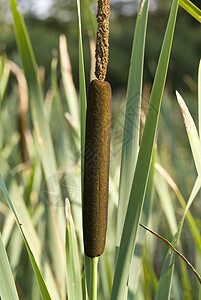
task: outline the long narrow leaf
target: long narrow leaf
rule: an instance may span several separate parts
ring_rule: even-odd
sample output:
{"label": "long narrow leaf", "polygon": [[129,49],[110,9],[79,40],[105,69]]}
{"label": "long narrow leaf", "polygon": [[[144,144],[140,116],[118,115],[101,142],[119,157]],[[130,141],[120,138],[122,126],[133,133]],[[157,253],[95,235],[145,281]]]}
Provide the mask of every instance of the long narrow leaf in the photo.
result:
{"label": "long narrow leaf", "polygon": [[66,217],[67,221],[66,234],[66,263],[67,285],[67,289],[68,299],[76,300],[78,299],[82,300],[82,291],[81,278],[80,265],[78,251],[78,247],[75,229],[74,224],[71,213],[70,204],[68,199],[66,199]]}
{"label": "long narrow leaf", "polygon": [[44,110],[42,89],[38,79],[37,66],[29,37],[23,18],[17,8],[17,2],[14,0],[10,0],[9,2],[14,21],[14,25],[15,33],[23,67],[29,89],[29,93],[31,106],[32,118],[34,125],[35,136],[38,148],[38,152],[40,157],[48,188],[48,199],[54,205],[51,205],[49,222],[51,222],[49,228],[51,228],[51,236],[53,236],[59,248],[60,253],[57,254],[57,260],[60,260],[60,264],[62,268],[60,271],[60,278],[57,279],[60,285],[60,291],[63,298],[65,297],[65,271],[63,262],[65,258],[64,239],[65,223],[63,211],[56,208],[55,203],[58,207],[63,205],[62,201],[61,192],[59,188],[58,180],[56,174],[57,169],[51,134],[49,126],[46,120]]}
{"label": "long narrow leaf", "polygon": [[[9,167],[5,160],[0,156],[0,165],[2,170],[2,174],[4,178],[6,178],[11,183],[9,187],[9,196],[11,195],[9,199],[8,203],[16,219],[17,223],[20,222],[24,234],[31,250],[39,267],[43,271],[43,275],[47,286],[52,298],[56,300],[60,298],[57,286],[48,262],[46,257],[43,252],[41,243],[33,225],[32,220],[26,207],[24,199],[22,197],[23,193],[23,189],[18,187],[15,178],[11,176]],[[37,171],[35,177],[40,177]],[[10,203],[10,198],[14,200]],[[36,185],[34,187],[37,191]],[[43,262],[43,264],[40,263]]]}
{"label": "long narrow leaf", "polygon": [[190,144],[194,160],[197,171],[200,178],[201,178],[201,145],[197,130],[195,124],[187,107],[183,99],[179,93],[177,91],[176,93],[178,102],[180,106],[183,116]]}
{"label": "long narrow leaf", "polygon": [[201,10],[194,4],[190,1],[188,0],[179,0],[179,3],[181,7],[182,7],[190,14],[199,22],[201,23]]}
{"label": "long narrow leaf", "polygon": [[135,169],[139,146],[140,113],[141,105],[142,83],[144,56],[145,41],[147,22],[148,9],[149,5],[149,0],[142,0],[141,3],[137,20],[134,35],[133,48],[131,58],[126,104],[126,111],[124,128],[122,148],[121,169],[120,177],[119,194],[118,214],[117,221],[117,247],[119,247],[127,208]]}
{"label": "long narrow leaf", "polygon": [[201,59],[199,63],[198,74],[198,117],[199,135],[200,141],[201,139]]}
{"label": "long narrow leaf", "polygon": [[90,27],[92,31],[94,40],[96,39],[96,35],[97,25],[95,17],[92,13],[91,8],[90,6],[91,2],[90,0],[84,0],[84,2],[87,18],[88,16],[88,22],[90,25]]}
{"label": "long narrow leaf", "polygon": [[[0,111],[1,113],[1,107],[2,101],[4,97],[5,93],[9,78],[10,74],[10,71],[8,67],[7,69],[6,62],[6,56],[4,55],[3,54],[0,58]],[[2,114],[0,113],[0,137],[1,135],[0,144],[0,149],[2,146],[3,142],[5,133],[4,132],[2,121]]]}
{"label": "long narrow leaf", "polygon": [[[178,102],[180,106],[183,116],[191,148],[194,160],[199,177],[201,179],[201,155],[200,157],[201,146],[200,141],[196,127],[192,117],[183,99],[180,94],[176,92]],[[168,299],[167,296],[170,292],[173,273],[174,264],[172,264],[171,269],[172,271],[167,280],[167,274],[169,271],[168,266],[167,268],[169,258],[167,254],[163,267],[162,274],[159,283],[159,285],[156,296],[156,300],[162,299]],[[176,234],[173,238],[172,245],[176,246],[180,237],[181,232],[186,214],[192,203],[200,187],[200,184],[197,179],[185,209],[184,214],[177,230]]]}
{"label": "long narrow leaf", "polygon": [[[168,250],[163,266],[160,278],[155,300],[159,300],[161,299],[168,300],[171,291],[173,275],[175,260],[175,254]],[[191,204],[194,199],[195,194],[193,189],[191,196],[190,194],[190,196],[185,210],[182,218],[175,234],[172,239],[172,244],[175,248],[180,238],[181,232],[186,215]]]}
{"label": "long narrow leaf", "polygon": [[42,296],[44,300],[48,300],[49,299],[51,300],[51,298],[46,285],[43,278],[41,273],[36,262],[33,254],[30,248],[24,233],[22,228],[21,225],[22,225],[19,220],[15,210],[12,202],[9,196],[7,189],[5,185],[2,177],[0,173],[0,186],[11,208],[14,214],[18,225],[22,234],[29,256],[38,284],[41,292],[41,296]]}
{"label": "long narrow leaf", "polygon": [[130,264],[135,244],[137,231],[143,203],[151,159],[153,149],[153,145],[158,121],[163,91],[165,83],[172,43],[178,8],[178,0],[174,0],[172,6],[168,23],[160,56],[150,99],[150,101],[146,121],[141,144],[137,162],[127,212],[117,260],[111,298],[113,300],[122,299],[128,277]]}
{"label": "long narrow leaf", "polygon": [[162,205],[163,210],[170,228],[172,234],[175,234],[177,230],[177,225],[176,218],[173,205],[172,200],[169,193],[168,187],[164,179],[156,172],[155,177],[155,183],[156,189],[159,195],[160,200]]}
{"label": "long narrow leaf", "polygon": [[[83,192],[83,186],[84,166],[84,157],[85,137],[85,133],[86,113],[86,85],[85,80],[84,59],[83,55],[82,34],[81,18],[80,5],[80,0],[77,0],[77,8],[79,27],[79,82],[80,102],[80,111],[81,123],[80,127],[81,145],[81,195]],[[88,290],[89,290],[90,266],[89,259],[86,255],[85,258],[85,267],[86,281]]]}
{"label": "long narrow leaf", "polygon": [[[138,232],[137,239],[137,247],[135,247],[134,256],[132,261],[131,266],[129,277],[128,288],[128,299],[133,299],[135,296],[137,289],[142,267],[142,259],[143,251],[140,251],[140,249],[143,249],[145,240],[146,232],[144,232],[140,227]],[[154,147],[154,150],[152,158],[148,180],[147,186],[144,203],[142,211],[141,222],[143,222],[143,224],[148,224],[150,212],[152,208],[152,202],[154,186],[155,169],[154,167],[156,156],[156,147]],[[132,271],[134,270],[138,270],[138,274]]]}
{"label": "long narrow leaf", "polygon": [[0,235],[0,283],[1,281],[0,288],[0,298],[5,299],[19,300],[18,296],[14,281],[11,269],[9,263],[8,259],[3,243],[1,233]]}
{"label": "long narrow leaf", "polygon": [[60,53],[61,67],[61,71],[64,88],[66,98],[69,112],[78,129],[80,124],[79,117],[78,100],[72,76],[71,65],[69,56],[68,52],[66,36],[62,35],[60,37]]}
{"label": "long narrow leaf", "polygon": [[186,215],[187,220],[193,236],[199,252],[201,255],[201,246],[200,242],[201,238],[199,231],[197,227],[194,219],[191,214],[189,210],[195,198],[201,187],[201,182],[198,176],[192,190],[188,201],[186,205],[186,203],[181,193],[173,180],[170,176],[160,165],[156,164],[155,166],[157,171],[160,173],[170,186],[172,188],[176,195],[184,211],[188,211]]}
{"label": "long narrow leaf", "polygon": [[83,186],[82,184],[83,180],[84,160],[84,156],[85,136],[85,132],[86,112],[86,89],[85,80],[84,61],[83,54],[82,35],[81,17],[80,6],[80,0],[77,0],[77,7],[79,26],[79,82],[80,102],[80,109],[81,125],[81,129],[80,127],[81,133],[81,181],[82,189],[83,191]]}
{"label": "long narrow leaf", "polygon": [[14,21],[14,27],[19,50],[26,78],[29,88],[33,120],[38,143],[40,150],[41,160],[43,165],[44,171],[47,177],[51,176],[56,173],[56,165],[52,142],[51,137],[50,130],[47,124],[45,117],[43,106],[43,102],[42,89],[40,84],[39,84],[37,72],[37,67],[33,51],[28,34],[24,21],[17,8],[17,2],[14,0],[9,1]]}
{"label": "long narrow leaf", "polygon": [[9,77],[10,73],[10,71],[8,67],[7,69],[5,62],[6,58],[3,56],[1,57],[0,58],[0,105],[5,93],[8,82]]}

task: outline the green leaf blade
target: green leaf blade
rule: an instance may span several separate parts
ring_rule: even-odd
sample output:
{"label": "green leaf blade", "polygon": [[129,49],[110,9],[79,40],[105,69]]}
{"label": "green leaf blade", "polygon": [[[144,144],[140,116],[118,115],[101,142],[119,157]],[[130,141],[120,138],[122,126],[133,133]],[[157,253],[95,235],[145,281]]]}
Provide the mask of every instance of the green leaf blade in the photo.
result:
{"label": "green leaf blade", "polygon": [[143,1],[141,2],[141,6],[144,5],[141,15],[138,15],[134,36],[133,45],[130,68],[126,101],[126,111],[124,128],[122,149],[121,168],[120,178],[119,193],[118,215],[117,224],[117,247],[119,247],[127,208],[134,174],[138,151],[139,145],[140,112],[141,105],[142,85],[143,73],[144,55],[147,21],[149,2],[149,0]]}
{"label": "green leaf blade", "polygon": [[160,56],[152,91],[144,130],[140,149],[133,181],[124,227],[120,245],[119,253],[117,257],[116,269],[115,272],[111,298],[112,300],[123,299],[126,283],[128,278],[129,268],[133,251],[135,244],[137,231],[146,187],[153,147],[155,135],[159,114],[162,96],[166,77],[170,54],[172,43],[178,8],[178,0],[174,0],[172,6],[163,44]]}
{"label": "green leaf blade", "polygon": [[19,300],[19,299],[15,285],[11,269],[9,263],[8,259],[3,243],[1,233],[0,235],[0,283],[1,281],[0,288],[0,298],[5,299]]}
{"label": "green leaf blade", "polygon": [[67,289],[68,299],[76,300],[77,299],[82,299],[82,285],[80,267],[78,249],[77,239],[74,224],[71,213],[70,204],[68,198],[66,201],[66,215],[67,219],[66,236],[66,267],[67,285]]}
{"label": "green leaf blade", "polygon": [[20,222],[13,205],[2,177],[0,173],[0,186],[14,214],[18,225],[23,237],[25,245],[27,249],[28,254],[30,258],[35,275],[40,289],[42,298],[44,299],[51,300],[51,298],[46,285],[43,278],[39,268],[37,264],[33,254],[28,243],[22,228]]}
{"label": "green leaf blade", "polygon": [[85,137],[85,132],[86,112],[86,85],[85,80],[84,61],[83,53],[82,34],[81,18],[80,5],[80,0],[77,0],[77,9],[79,25],[79,82],[80,102],[80,110],[81,126],[80,130],[81,142],[81,181],[82,191],[83,189],[83,183],[84,165],[84,157]]}
{"label": "green leaf blade", "polygon": [[182,8],[183,8],[192,16],[199,22],[201,23],[201,10],[194,4],[190,1],[188,0],[179,0],[179,3]]}

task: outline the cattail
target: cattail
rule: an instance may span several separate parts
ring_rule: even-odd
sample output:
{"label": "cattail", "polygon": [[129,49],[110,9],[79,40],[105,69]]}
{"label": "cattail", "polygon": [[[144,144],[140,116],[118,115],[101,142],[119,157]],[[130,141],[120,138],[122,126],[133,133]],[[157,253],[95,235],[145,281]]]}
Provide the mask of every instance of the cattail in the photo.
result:
{"label": "cattail", "polygon": [[98,80],[93,80],[89,86],[87,100],[86,130],[85,145],[84,179],[83,208],[83,222],[84,242],[85,254],[91,258],[99,256],[103,253],[105,245],[107,222],[108,193],[109,173],[110,134],[111,124],[111,88],[109,82]]}

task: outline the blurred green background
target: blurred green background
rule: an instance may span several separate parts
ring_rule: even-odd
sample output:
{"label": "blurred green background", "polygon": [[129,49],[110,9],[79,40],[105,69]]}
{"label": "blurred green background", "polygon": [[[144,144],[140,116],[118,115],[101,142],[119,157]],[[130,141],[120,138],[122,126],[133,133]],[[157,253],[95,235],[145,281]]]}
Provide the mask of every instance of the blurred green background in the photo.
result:
{"label": "blurred green background", "polygon": [[[78,25],[76,11],[76,0],[63,1],[47,0],[43,2],[44,8],[39,5],[40,1],[26,1],[22,0],[18,1],[20,10],[23,12],[28,29],[32,42],[38,64],[44,66],[46,71],[46,82],[49,86],[50,77],[50,65],[52,57],[52,49],[58,49],[59,34],[64,33],[67,37],[69,50],[73,69],[73,73],[76,86],[78,82]],[[110,54],[107,79],[111,82],[113,91],[121,90],[125,91],[127,82],[134,29],[139,1],[135,0],[111,0],[110,37]],[[180,7],[176,30],[168,76],[168,90],[183,89],[193,88],[193,81],[196,81],[197,75],[197,67],[199,62],[201,50],[200,31],[199,23],[190,16]],[[148,28],[146,45],[144,81],[152,83],[168,16],[171,1],[167,0],[159,1],[155,0],[150,2],[150,12],[148,22]],[[13,32],[11,17],[9,11],[7,0],[0,0],[0,51],[6,51],[8,58],[20,64]],[[84,10],[84,2],[89,0],[82,1],[82,20],[84,31],[84,44],[85,66],[87,78],[87,82],[89,81],[90,67],[90,61],[89,38],[88,32],[90,29],[88,12]],[[92,0],[91,5],[95,18],[96,8],[96,1]],[[199,7],[200,1],[193,1]],[[44,7],[46,2],[49,3],[48,8]]]}

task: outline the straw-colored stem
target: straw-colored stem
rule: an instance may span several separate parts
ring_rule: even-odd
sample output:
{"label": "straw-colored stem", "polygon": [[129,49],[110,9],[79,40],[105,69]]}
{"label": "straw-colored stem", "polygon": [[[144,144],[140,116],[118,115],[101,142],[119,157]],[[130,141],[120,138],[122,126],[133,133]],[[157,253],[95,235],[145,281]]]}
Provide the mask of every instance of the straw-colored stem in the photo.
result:
{"label": "straw-colored stem", "polygon": [[90,259],[90,287],[89,300],[97,300],[97,276],[98,262],[98,258],[100,257],[95,257]]}

